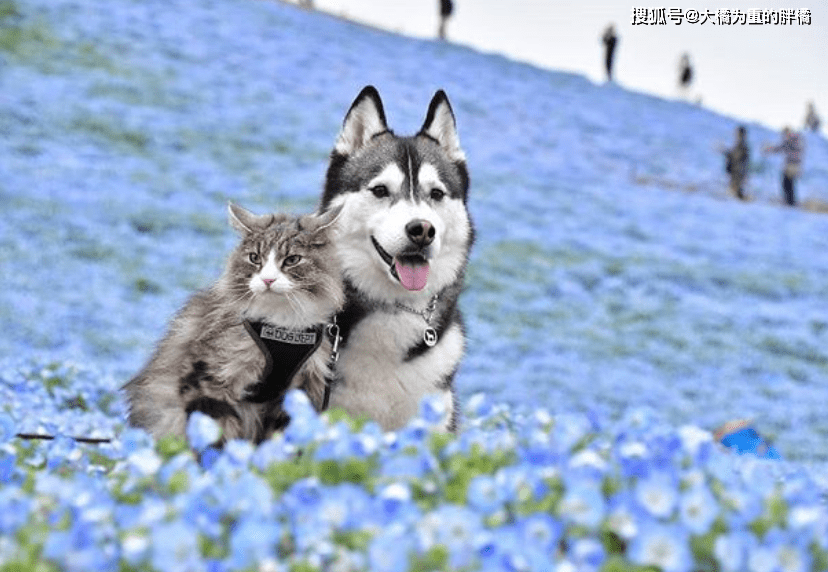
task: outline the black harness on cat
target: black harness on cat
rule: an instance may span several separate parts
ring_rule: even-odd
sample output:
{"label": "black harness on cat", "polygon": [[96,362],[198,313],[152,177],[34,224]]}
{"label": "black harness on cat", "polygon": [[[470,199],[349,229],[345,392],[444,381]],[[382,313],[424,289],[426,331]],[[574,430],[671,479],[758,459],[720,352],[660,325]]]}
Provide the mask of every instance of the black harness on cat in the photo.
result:
{"label": "black harness on cat", "polygon": [[[266,358],[266,364],[260,381],[251,387],[247,400],[256,403],[263,403],[283,398],[297,372],[320,346],[326,329],[333,341],[333,350],[331,358],[335,361],[337,357],[339,330],[335,322],[326,328],[322,324],[303,330],[296,331],[278,327],[266,322],[252,322],[244,320],[244,326]],[[327,408],[330,395],[330,386],[326,383],[322,411]]]}
{"label": "black harness on cat", "polygon": [[244,319],[244,326],[266,358],[265,368],[260,381],[251,387],[247,400],[256,403],[262,403],[280,398],[284,395],[296,373],[323,341],[323,326],[319,325],[305,330],[295,331],[282,328],[263,322],[251,322]]}

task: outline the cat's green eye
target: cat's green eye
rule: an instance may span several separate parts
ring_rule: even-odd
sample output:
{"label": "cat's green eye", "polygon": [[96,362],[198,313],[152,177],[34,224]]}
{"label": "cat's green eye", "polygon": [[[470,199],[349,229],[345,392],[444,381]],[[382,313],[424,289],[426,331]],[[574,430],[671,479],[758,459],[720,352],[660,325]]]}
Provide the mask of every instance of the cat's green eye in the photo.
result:
{"label": "cat's green eye", "polygon": [[291,255],[284,258],[283,266],[286,267],[294,266],[300,262],[302,258],[300,255]]}
{"label": "cat's green eye", "polygon": [[261,258],[259,254],[255,252],[250,252],[248,256],[249,262],[255,265],[256,265],[260,264],[261,260]]}

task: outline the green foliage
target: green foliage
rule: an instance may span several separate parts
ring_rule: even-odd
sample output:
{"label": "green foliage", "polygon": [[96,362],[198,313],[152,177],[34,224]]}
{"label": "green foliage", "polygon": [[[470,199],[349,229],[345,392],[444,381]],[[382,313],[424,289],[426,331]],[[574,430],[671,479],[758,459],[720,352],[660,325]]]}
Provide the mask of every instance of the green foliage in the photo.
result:
{"label": "green foliage", "polygon": [[156,449],[159,454],[164,460],[168,460],[179,454],[189,451],[189,448],[185,439],[182,437],[174,435],[168,435],[158,440],[156,447]]}
{"label": "green foliage", "polygon": [[449,571],[448,566],[449,554],[447,549],[442,546],[434,546],[424,554],[411,557],[410,571],[419,572],[432,572]]}
{"label": "green foliage", "polygon": [[324,485],[331,485],[348,482],[369,487],[373,470],[371,463],[362,460],[350,458],[343,461],[329,460],[319,462],[315,468],[314,473]]}
{"label": "green foliage", "polygon": [[473,444],[467,456],[452,456],[444,464],[444,469],[447,476],[444,493],[445,499],[449,502],[457,504],[464,504],[469,483],[473,477],[479,474],[494,474],[497,470],[510,464],[514,461],[513,453],[499,452],[492,454],[487,454],[479,444]]}

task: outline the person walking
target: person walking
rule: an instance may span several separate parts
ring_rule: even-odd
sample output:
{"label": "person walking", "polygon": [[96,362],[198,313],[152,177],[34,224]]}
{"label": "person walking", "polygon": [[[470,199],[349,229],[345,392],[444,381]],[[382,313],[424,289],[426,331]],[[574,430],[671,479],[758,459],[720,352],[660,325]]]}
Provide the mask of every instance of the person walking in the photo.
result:
{"label": "person walking", "polygon": [[804,144],[800,135],[786,126],[783,130],[781,144],[774,146],[766,145],[764,148],[765,153],[783,153],[785,157],[785,164],[783,170],[782,185],[784,200],[788,206],[794,206],[796,202],[795,193],[795,182],[801,173],[801,165],[804,152]]}
{"label": "person walking", "polygon": [[739,126],[736,130],[736,140],[734,146],[729,149],[723,149],[726,160],[726,170],[730,177],[730,190],[735,196],[741,200],[745,200],[746,196],[744,192],[744,184],[747,177],[750,156],[749,149],[747,142],[747,132],[745,126]]}
{"label": "person walking", "polygon": [[612,81],[612,73],[614,54],[618,42],[618,38],[613,24],[609,24],[607,28],[606,28],[602,37],[602,41],[605,47],[605,66],[607,77],[607,81]]}
{"label": "person walking", "polygon": [[446,40],[446,28],[448,19],[451,17],[454,8],[452,0],[439,0],[440,20],[438,31],[438,36],[440,40]]}

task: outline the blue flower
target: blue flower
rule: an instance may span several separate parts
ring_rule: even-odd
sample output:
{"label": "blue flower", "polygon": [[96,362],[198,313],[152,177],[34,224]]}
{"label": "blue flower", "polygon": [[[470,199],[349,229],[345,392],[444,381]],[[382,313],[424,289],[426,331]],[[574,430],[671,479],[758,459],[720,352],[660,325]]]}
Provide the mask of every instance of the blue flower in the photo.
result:
{"label": "blue flower", "polygon": [[635,496],[640,505],[652,515],[658,518],[666,519],[673,515],[678,496],[677,481],[673,475],[662,472],[657,472],[638,482],[635,489]]}
{"label": "blue flower", "polygon": [[238,439],[234,439],[227,442],[223,449],[223,454],[226,459],[232,463],[243,467],[247,466],[254,452],[254,448],[250,441]]}
{"label": "blue flower", "polygon": [[162,523],[154,527],[151,532],[152,537],[151,548],[151,563],[157,570],[186,572],[198,568],[200,557],[198,542],[198,536],[195,530],[180,520],[168,523]]}
{"label": "blue flower", "polygon": [[323,494],[319,480],[315,477],[309,477],[298,481],[293,484],[287,492],[288,497],[296,501],[300,507],[316,507],[320,502]]}
{"label": "blue flower", "polygon": [[777,565],[776,569],[780,572],[808,572],[812,567],[812,557],[808,548],[801,543],[793,542],[781,542],[775,547],[774,554]]}
{"label": "blue flower", "polygon": [[648,447],[644,442],[636,440],[623,440],[617,445],[616,450],[621,469],[622,475],[626,477],[645,477],[649,469],[649,464],[650,460]]}
{"label": "blue flower", "polygon": [[693,562],[689,546],[689,538],[686,530],[679,526],[651,523],[644,527],[632,542],[628,551],[630,560],[636,564],[659,567],[662,572],[686,572],[690,570]]}
{"label": "blue flower", "polygon": [[730,485],[722,494],[721,505],[730,510],[727,514],[727,519],[731,526],[740,527],[748,524],[754,521],[761,516],[764,510],[763,499],[752,490],[745,490],[734,485]]}
{"label": "blue flower", "polygon": [[689,531],[697,535],[705,534],[718,516],[719,510],[718,504],[707,486],[703,485],[694,488],[683,494],[680,500],[680,510],[681,520]]}
{"label": "blue flower", "polygon": [[491,398],[485,393],[475,393],[466,400],[465,409],[470,417],[477,418],[487,417],[491,413],[493,406]]}
{"label": "blue flower", "polygon": [[603,545],[595,538],[588,537],[575,540],[568,552],[568,556],[578,571],[593,571],[598,569],[603,563],[606,557],[605,551]]}
{"label": "blue flower", "polygon": [[376,497],[375,505],[377,506],[376,517],[379,522],[383,524],[399,521],[402,513],[411,506],[412,495],[409,486],[403,483],[393,483],[383,488]]}
{"label": "blue flower", "polygon": [[561,517],[576,524],[591,527],[597,527],[605,516],[606,504],[602,493],[598,484],[593,482],[577,483],[567,489],[564,496],[561,500],[558,509]]}
{"label": "blue flower", "polygon": [[263,441],[256,449],[251,458],[251,464],[259,470],[264,471],[271,464],[285,461],[293,458],[294,453],[286,449],[284,441],[275,439],[271,439]]}
{"label": "blue flower", "polygon": [[195,451],[202,451],[207,447],[218,442],[221,437],[221,429],[218,423],[211,417],[199,411],[195,411],[191,413],[187,422],[186,433],[188,441]]}
{"label": "blue flower", "polygon": [[259,563],[266,560],[276,558],[276,547],[279,541],[281,531],[277,523],[272,521],[265,521],[257,519],[244,519],[233,528],[230,540],[230,553],[227,562],[231,569],[242,569],[254,567]]}
{"label": "blue flower", "polygon": [[423,479],[427,474],[436,470],[439,465],[433,454],[421,443],[411,445],[404,450],[392,455],[386,455],[381,457],[381,474],[386,477],[415,479],[416,480]]}
{"label": "blue flower", "polygon": [[527,465],[512,465],[500,469],[495,476],[496,482],[506,502],[523,502],[541,498],[548,492],[548,486],[542,479],[542,475],[531,467]]}
{"label": "blue flower", "polygon": [[146,535],[135,532],[130,532],[121,540],[121,554],[125,561],[133,567],[137,567],[148,557],[150,549],[150,540]]}
{"label": "blue flower", "polygon": [[745,531],[733,531],[721,535],[716,538],[714,546],[714,554],[723,572],[737,572],[743,570],[748,552],[755,544],[755,538]]}
{"label": "blue flower", "polygon": [[465,507],[452,505],[442,505],[424,517],[417,525],[417,532],[422,550],[427,551],[436,546],[443,546],[448,550],[450,567],[454,569],[463,568],[472,564],[475,552],[474,545],[475,538],[482,529],[479,515]]}
{"label": "blue flower", "polygon": [[6,451],[0,449],[0,483],[7,484],[11,482],[15,474],[16,470],[17,456]]}
{"label": "blue flower", "polygon": [[564,451],[569,451],[589,434],[593,429],[592,423],[586,415],[569,413],[556,416],[552,432],[553,441],[559,450]]}
{"label": "blue flower", "polygon": [[28,521],[31,509],[33,508],[33,503],[21,490],[14,487],[8,487],[4,488],[0,488],[0,533],[12,537],[16,534],[19,529]]}
{"label": "blue flower", "polygon": [[302,446],[311,442],[324,426],[320,417],[314,409],[308,397],[302,390],[289,390],[285,396],[284,409],[290,416],[291,420],[283,434],[286,440],[296,446]]}
{"label": "blue flower", "polygon": [[429,425],[440,425],[445,423],[451,412],[449,409],[450,404],[446,402],[446,398],[441,394],[431,394],[424,396],[419,405],[419,412],[418,416]]}
{"label": "blue flower", "polygon": [[199,459],[199,463],[203,469],[208,470],[215,465],[221,455],[221,451],[215,447],[209,446],[201,452]]}
{"label": "blue flower", "polygon": [[[520,522],[490,531],[486,529],[477,534],[473,542],[480,563],[483,571],[506,571],[517,572],[552,569],[553,559],[557,551],[557,547],[546,545],[547,537],[542,532],[538,544],[534,543],[531,538],[524,536],[524,523],[530,530],[536,528],[537,523]],[[538,535],[538,529],[529,533]]]}
{"label": "blue flower", "polygon": [[10,414],[0,410],[0,445],[13,439],[17,433],[16,423]]}
{"label": "blue flower", "polygon": [[121,433],[120,438],[121,447],[126,456],[130,455],[137,452],[154,448],[154,443],[151,435],[143,429],[131,427],[128,427]]}
{"label": "blue flower", "polygon": [[318,508],[315,516],[317,520],[333,530],[341,531],[361,527],[376,516],[370,513],[370,498],[363,488],[349,483],[342,483],[333,487],[326,488],[325,493]]}
{"label": "blue flower", "polygon": [[409,568],[409,559],[414,547],[413,540],[409,531],[402,524],[393,524],[384,529],[371,540],[368,551],[369,570],[373,572],[407,572]]}
{"label": "blue flower", "polygon": [[681,439],[683,447],[694,463],[705,463],[714,450],[713,443],[713,435],[709,432],[692,425],[685,425],[679,428],[678,433]]}
{"label": "blue flower", "polygon": [[649,518],[650,518],[638,504],[634,499],[629,491],[624,491],[612,497],[610,501],[610,508],[606,523],[608,528],[622,539],[628,541],[634,538],[638,533],[640,523]]}
{"label": "blue flower", "polygon": [[467,491],[467,502],[473,507],[480,511],[485,515],[490,514],[503,507],[504,497],[504,492],[492,476],[486,475],[477,475],[470,481]]}
{"label": "blue flower", "polygon": [[563,534],[564,528],[563,524],[548,514],[539,513],[525,517],[517,522],[516,526],[520,532],[519,536],[523,539],[531,546],[547,554],[553,554],[557,549],[557,545]]}

